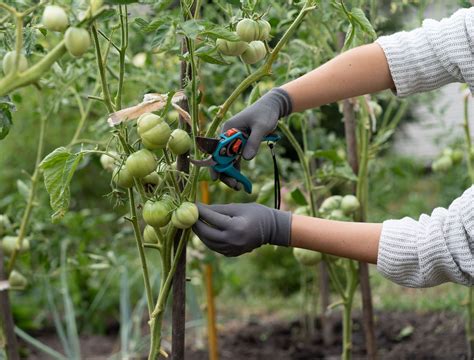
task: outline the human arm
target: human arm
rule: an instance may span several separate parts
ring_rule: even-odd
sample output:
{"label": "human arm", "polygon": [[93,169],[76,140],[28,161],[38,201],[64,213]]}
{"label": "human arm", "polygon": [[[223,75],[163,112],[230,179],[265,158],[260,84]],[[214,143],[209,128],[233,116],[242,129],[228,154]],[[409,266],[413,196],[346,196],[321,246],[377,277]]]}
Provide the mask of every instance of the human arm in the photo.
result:
{"label": "human arm", "polygon": [[381,224],[341,222],[301,216],[255,204],[203,205],[199,205],[200,217],[193,230],[209,248],[228,256],[238,256],[266,244],[285,246],[301,247],[334,255],[377,264],[378,271],[389,280],[407,287],[430,287],[446,282],[453,282],[465,285],[474,285],[474,185],[445,208],[435,208],[430,215],[422,214],[418,220],[408,217],[398,220],[388,220]]}

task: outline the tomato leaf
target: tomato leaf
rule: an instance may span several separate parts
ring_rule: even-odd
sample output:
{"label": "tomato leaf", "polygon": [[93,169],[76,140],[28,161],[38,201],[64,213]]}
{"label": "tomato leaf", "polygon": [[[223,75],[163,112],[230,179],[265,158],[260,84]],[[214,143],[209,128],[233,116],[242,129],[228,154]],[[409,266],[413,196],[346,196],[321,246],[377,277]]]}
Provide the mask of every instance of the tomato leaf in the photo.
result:
{"label": "tomato leaf", "polygon": [[213,64],[222,65],[227,65],[229,64],[214,47],[206,46],[204,46],[195,51],[196,56],[198,56],[202,61]]}
{"label": "tomato leaf", "polygon": [[105,3],[115,5],[123,5],[128,4],[137,3],[140,1],[138,0],[106,0]]}
{"label": "tomato leaf", "polygon": [[83,157],[83,153],[70,153],[65,147],[59,147],[51,153],[41,162],[40,167],[43,170],[45,186],[47,191],[50,196],[50,203],[54,212],[52,215],[52,221],[55,222],[59,221],[65,214],[69,208],[70,200],[70,183],[74,174],[79,164]]}
{"label": "tomato leaf", "polygon": [[0,140],[5,138],[8,134],[13,124],[12,119],[12,112],[17,110],[14,104],[13,104],[8,96],[0,97]]}
{"label": "tomato leaf", "polygon": [[338,154],[336,150],[317,150],[314,152],[314,156],[317,157],[325,158],[336,164],[339,164],[343,162],[344,161]]}
{"label": "tomato leaf", "polygon": [[363,10],[359,8],[353,8],[351,11],[352,19],[359,25],[361,29],[373,39],[377,38],[376,37],[376,33],[372,25],[368,19],[367,18]]}
{"label": "tomato leaf", "polygon": [[158,28],[155,33],[151,43],[151,47],[154,52],[163,52],[169,50],[174,46],[176,38],[175,35],[175,27],[169,23],[165,23]]}
{"label": "tomato leaf", "polygon": [[308,203],[304,195],[299,188],[295,188],[290,194],[292,199],[296,202],[297,205],[304,206],[308,205]]}

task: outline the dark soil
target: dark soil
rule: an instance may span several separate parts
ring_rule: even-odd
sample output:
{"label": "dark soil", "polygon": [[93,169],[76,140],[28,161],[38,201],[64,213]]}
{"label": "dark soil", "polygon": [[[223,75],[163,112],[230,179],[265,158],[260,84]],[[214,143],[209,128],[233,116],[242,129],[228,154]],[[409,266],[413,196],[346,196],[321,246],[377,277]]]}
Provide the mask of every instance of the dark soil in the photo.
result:
{"label": "dark soil", "polygon": [[[379,359],[387,360],[414,359],[467,359],[464,322],[461,316],[454,314],[441,312],[437,313],[419,314],[411,312],[385,312],[377,314],[376,323],[376,335],[379,352]],[[275,360],[339,359],[341,352],[341,323],[340,318],[333,318],[331,322],[334,336],[334,344],[326,346],[323,343],[318,322],[315,336],[309,337],[303,334],[301,323],[297,321],[289,323],[279,321],[263,322],[252,322],[242,325],[222,329],[219,338],[219,344],[220,360],[262,360],[266,359]],[[356,317],[354,321],[353,344],[353,359],[365,359],[364,340],[360,318]],[[208,359],[206,350],[189,349],[186,358],[190,360],[201,360]]]}
{"label": "dark soil", "polygon": [[[313,336],[306,336],[299,321],[287,322],[280,320],[263,319],[245,322],[238,320],[228,322],[219,328],[219,360],[287,360],[340,359],[342,326],[340,316],[334,315],[331,319],[333,343],[325,346],[322,340],[319,321],[316,322],[316,330]],[[380,360],[424,359],[439,359],[448,360],[467,359],[464,320],[460,315],[444,312],[419,314],[412,312],[385,312],[376,314],[376,336]],[[120,350],[119,335],[113,332],[109,335],[95,336],[86,336],[81,338],[81,350],[83,359],[92,360],[107,359],[110,355]],[[353,333],[353,360],[366,359],[364,341],[360,318],[355,314]],[[61,347],[55,334],[46,332],[32,334],[39,340],[53,348],[61,351]],[[193,348],[190,344],[186,352],[186,360],[208,360],[207,350]],[[51,359],[23,343],[23,358],[35,360]],[[142,357],[134,357],[134,359],[146,359],[145,353]],[[188,344],[193,340],[188,337]]]}

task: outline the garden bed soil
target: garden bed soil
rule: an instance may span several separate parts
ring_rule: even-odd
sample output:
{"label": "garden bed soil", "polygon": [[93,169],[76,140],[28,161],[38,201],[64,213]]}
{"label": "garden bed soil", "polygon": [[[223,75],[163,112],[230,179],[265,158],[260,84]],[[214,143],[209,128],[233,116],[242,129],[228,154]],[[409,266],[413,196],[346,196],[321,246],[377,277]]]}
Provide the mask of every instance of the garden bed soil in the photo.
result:
{"label": "garden bed soil", "polygon": [[[340,317],[335,313],[330,319],[334,343],[325,346],[322,340],[319,321],[316,321],[316,332],[311,338],[303,334],[301,322],[297,321],[288,322],[280,319],[265,318],[249,321],[233,320],[219,326],[219,360],[289,360],[340,359],[342,325]],[[420,359],[447,359],[452,360],[467,359],[464,321],[461,315],[445,312],[420,313],[408,312],[376,312],[376,335],[379,352],[379,359],[387,360]],[[108,335],[92,335],[81,337],[81,351],[83,359],[92,360],[104,360],[120,349],[119,336],[114,330]],[[363,334],[360,317],[355,313],[353,335],[353,360],[366,359]],[[194,340],[189,337],[185,360],[208,360],[207,349],[196,349],[192,344]],[[49,332],[41,332],[33,335],[42,342],[55,349],[62,351],[56,334]],[[51,359],[22,342],[24,358],[35,360]],[[146,359],[145,353],[142,357],[133,359]]]}
{"label": "garden bed soil", "polygon": [[[416,359],[467,359],[464,323],[462,316],[456,314],[443,312],[420,314],[412,312],[384,312],[376,314],[376,337],[379,350],[379,359],[387,360]],[[332,317],[331,321],[334,340],[333,345],[325,346],[320,331],[316,331],[315,335],[309,338],[303,335],[301,323],[296,321],[290,323],[279,321],[260,322],[254,321],[244,324],[238,324],[226,326],[220,331],[219,342],[220,360],[279,360],[340,359],[341,349],[341,336],[342,324],[340,318]],[[363,333],[360,318],[357,314],[354,320],[353,345],[353,359],[366,359]],[[208,360],[207,350],[188,349],[186,360]],[[317,321],[317,330],[320,330],[320,325]]]}

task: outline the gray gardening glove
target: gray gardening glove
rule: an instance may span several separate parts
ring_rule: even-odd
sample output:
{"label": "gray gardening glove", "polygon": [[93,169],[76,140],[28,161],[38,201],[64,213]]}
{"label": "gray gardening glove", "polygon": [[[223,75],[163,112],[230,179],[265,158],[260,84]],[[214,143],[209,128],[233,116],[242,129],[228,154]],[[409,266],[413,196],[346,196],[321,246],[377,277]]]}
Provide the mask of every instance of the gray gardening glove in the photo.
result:
{"label": "gray gardening glove", "polygon": [[199,219],[193,227],[194,232],[209,248],[226,256],[237,256],[250,251],[265,244],[270,244],[282,246],[289,246],[291,238],[291,213],[266,207],[255,203],[247,203],[245,204],[211,205],[198,204],[199,214]]}
{"label": "gray gardening glove", "polygon": [[[288,93],[281,88],[274,88],[267,93],[251,105],[224,123],[222,131],[224,132],[232,128],[240,129],[249,133],[249,138],[243,151],[242,155],[245,160],[250,160],[254,158],[258,151],[262,138],[275,130],[279,119],[292,113],[292,102]],[[241,184],[234,179],[218,173],[211,169],[211,177],[214,181],[218,178],[230,187],[236,190],[240,190]]]}

